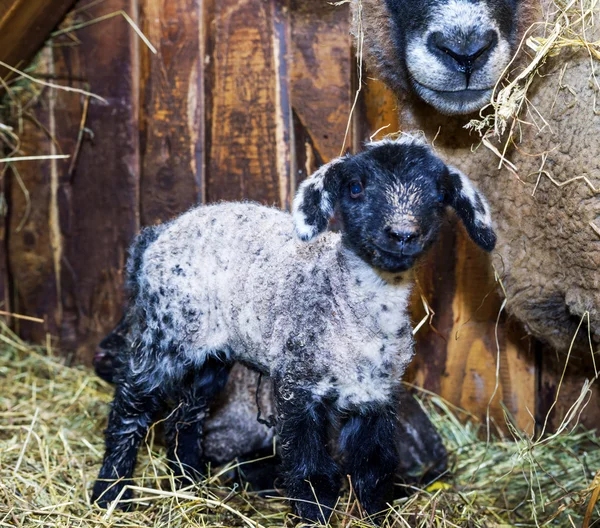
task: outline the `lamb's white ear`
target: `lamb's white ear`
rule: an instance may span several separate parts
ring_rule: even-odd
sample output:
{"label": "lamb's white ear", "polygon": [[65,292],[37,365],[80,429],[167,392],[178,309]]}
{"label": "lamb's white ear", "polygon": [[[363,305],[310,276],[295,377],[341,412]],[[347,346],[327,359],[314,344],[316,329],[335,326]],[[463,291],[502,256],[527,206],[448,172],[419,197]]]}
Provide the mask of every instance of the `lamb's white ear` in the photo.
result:
{"label": "lamb's white ear", "polygon": [[490,209],[486,199],[474,186],[468,177],[456,168],[449,166],[447,180],[445,184],[445,200],[447,204],[453,207],[465,226],[469,235],[475,243],[488,252],[494,249],[496,241],[496,237],[492,224]]}
{"label": "lamb's white ear", "polygon": [[293,204],[293,218],[297,236],[304,241],[309,241],[319,234],[326,230],[329,221],[333,215],[338,194],[341,164],[346,158],[342,157],[335,159],[321,167],[301,184],[298,189]]}

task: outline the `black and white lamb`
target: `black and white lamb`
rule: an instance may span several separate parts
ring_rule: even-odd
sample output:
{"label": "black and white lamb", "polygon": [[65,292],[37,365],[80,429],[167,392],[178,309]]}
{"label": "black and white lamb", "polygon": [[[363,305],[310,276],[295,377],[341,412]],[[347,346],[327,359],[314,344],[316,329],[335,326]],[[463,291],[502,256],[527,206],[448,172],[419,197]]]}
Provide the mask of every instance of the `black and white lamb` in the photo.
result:
{"label": "black and white lamb", "polygon": [[[496,242],[487,203],[463,174],[443,163],[422,141],[404,135],[400,140],[371,143],[363,153],[333,160],[302,183],[295,198],[293,215],[251,203],[226,203],[197,207],[168,223],[144,230],[133,245],[128,265],[129,315],[133,334],[139,336],[120,372],[106,435],[106,453],[92,498],[103,506],[120,495],[132,477],[137,451],[162,401],[169,399],[193,402],[196,419],[178,428],[179,442],[198,444],[202,434],[202,422],[211,400],[224,385],[232,362],[239,361],[272,378],[285,488],[297,514],[307,520],[325,520],[337,501],[342,475],[349,474],[363,507],[371,515],[381,510],[390,498],[393,476],[401,455],[395,450],[396,398],[402,376],[413,355],[413,338],[407,309],[412,283],[412,269],[437,236],[448,205],[453,208],[476,243],[489,252]],[[200,449],[178,451],[178,463],[183,474],[203,474]],[[328,221],[336,210],[342,225],[340,233],[326,232]],[[330,432],[338,432],[338,453],[328,451]]]}

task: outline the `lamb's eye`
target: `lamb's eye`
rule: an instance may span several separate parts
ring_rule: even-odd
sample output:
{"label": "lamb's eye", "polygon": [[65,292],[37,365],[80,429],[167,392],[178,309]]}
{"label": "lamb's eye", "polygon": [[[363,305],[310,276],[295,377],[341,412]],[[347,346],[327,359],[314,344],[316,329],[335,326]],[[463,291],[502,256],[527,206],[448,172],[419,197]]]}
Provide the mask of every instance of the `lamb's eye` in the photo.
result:
{"label": "lamb's eye", "polygon": [[362,183],[359,181],[353,181],[350,185],[350,193],[352,198],[355,198],[362,194],[364,189]]}
{"label": "lamb's eye", "polygon": [[438,193],[437,200],[440,204],[441,203],[444,201],[445,196],[443,191],[441,191]]}

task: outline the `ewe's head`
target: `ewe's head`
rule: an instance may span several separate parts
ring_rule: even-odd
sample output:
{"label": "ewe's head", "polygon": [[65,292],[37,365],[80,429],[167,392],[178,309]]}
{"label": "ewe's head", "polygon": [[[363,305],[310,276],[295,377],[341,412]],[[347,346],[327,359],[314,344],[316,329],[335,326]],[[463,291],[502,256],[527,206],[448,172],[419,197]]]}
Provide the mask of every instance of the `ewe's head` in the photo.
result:
{"label": "ewe's head", "polygon": [[520,19],[524,16],[523,12],[526,0],[360,0],[361,10],[357,9],[360,1],[354,0],[355,30],[359,29],[359,20],[362,12],[362,28],[365,40],[365,51],[371,66],[394,91],[410,90],[441,113],[448,114],[467,114],[478,110],[490,101],[492,90],[509,61],[515,49]]}
{"label": "ewe's head", "polygon": [[367,150],[360,154],[336,159],[323,167],[301,184],[294,201],[293,215],[297,234],[304,241],[310,240],[326,229],[329,220],[337,209],[341,221],[344,244],[370,264],[384,271],[400,272],[412,267],[431,245],[437,236],[447,206],[453,207],[473,240],[486,251],[494,249],[495,238],[488,206],[482,195],[476,191],[467,177],[454,168],[447,166],[421,141],[406,136],[396,141],[387,140],[369,144]]}

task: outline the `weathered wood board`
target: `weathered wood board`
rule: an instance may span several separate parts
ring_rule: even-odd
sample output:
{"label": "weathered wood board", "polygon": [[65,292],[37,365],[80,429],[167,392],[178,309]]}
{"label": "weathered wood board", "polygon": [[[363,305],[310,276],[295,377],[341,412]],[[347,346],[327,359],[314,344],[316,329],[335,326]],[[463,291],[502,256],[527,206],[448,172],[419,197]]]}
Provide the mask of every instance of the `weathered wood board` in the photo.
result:
{"label": "weathered wood board", "polygon": [[[45,326],[21,322],[24,337],[43,342],[46,331],[56,338],[62,348],[74,354],[81,361],[89,362],[96,343],[119,316],[123,304],[122,273],[127,248],[139,226],[139,164],[137,43],[125,19],[116,19],[90,26],[77,33],[78,46],[48,46],[44,53],[43,67],[46,74],[65,80],[67,85],[81,88],[89,86],[106,100],[106,104],[79,94],[48,87],[35,114],[36,123],[27,123],[22,142],[23,152],[34,154],[66,153],[72,159],[40,162],[22,166],[20,170],[33,204],[27,223],[19,231],[17,222],[27,207],[19,190],[12,184],[9,247],[10,266],[15,288],[15,308],[26,314],[46,318]],[[132,13],[134,2],[126,0],[106,0],[100,4],[85,2],[78,3],[78,12],[86,21],[123,9]]]}
{"label": "weathered wood board", "polygon": [[[56,203],[51,198],[56,185],[57,161],[16,162],[6,173],[9,204],[7,253],[13,292],[11,306],[15,312],[43,318],[45,324],[14,320],[15,329],[25,338],[44,343],[46,332],[56,335],[60,335],[60,306],[57,289],[59,279],[55,271],[55,257],[53,252],[56,230],[51,228],[56,225],[56,217],[51,217],[51,210]],[[28,93],[20,94],[23,104],[29,106],[29,111],[23,118],[20,132],[21,150],[22,155],[47,155],[60,152],[60,148],[50,139],[47,131],[52,129],[53,109],[56,98],[44,90],[40,98]],[[37,68],[40,75],[53,71],[53,57],[51,48],[46,48],[39,58]]]}
{"label": "weathered wood board", "polygon": [[325,4],[319,0],[303,1],[293,0],[291,7],[292,42],[291,71],[291,93],[295,122],[294,133],[296,137],[296,180],[301,180],[319,165],[341,154],[348,125],[353,96],[351,83],[352,73],[355,63],[352,56],[348,6]]}
{"label": "weathered wood board", "polygon": [[204,173],[204,114],[203,110],[204,96],[204,62],[202,38],[199,28],[202,21],[202,3],[198,0],[142,0],[140,4],[141,29],[158,50],[156,56],[146,46],[140,45],[141,64],[140,139],[141,160],[140,179],[140,213],[142,225],[151,225],[172,218],[202,200]]}
{"label": "weathered wood board", "polygon": [[[75,0],[0,0],[0,61],[17,68],[28,63],[47,37],[49,32],[60,22],[69,8],[74,4]],[[14,77],[14,73],[4,67],[0,66],[0,76],[6,80]]]}
{"label": "weathered wood board", "polygon": [[288,204],[290,196],[289,174],[291,114],[289,104],[289,82],[286,65],[286,50],[289,43],[285,23],[281,20],[283,5],[273,0],[220,0],[213,3],[214,15],[208,24],[211,68],[207,81],[207,90],[211,95],[207,102],[207,132],[208,166],[206,201],[251,199],[271,204]]}

